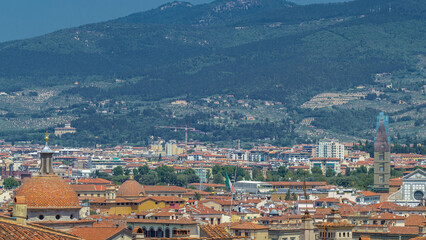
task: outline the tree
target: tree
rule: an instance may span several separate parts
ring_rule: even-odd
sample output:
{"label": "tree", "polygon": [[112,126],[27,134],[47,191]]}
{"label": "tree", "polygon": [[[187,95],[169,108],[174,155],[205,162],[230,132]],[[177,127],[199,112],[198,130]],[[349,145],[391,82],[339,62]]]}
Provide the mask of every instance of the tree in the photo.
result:
{"label": "tree", "polygon": [[150,171],[149,167],[146,165],[139,167],[138,170],[139,174],[142,175],[148,174]]}
{"label": "tree", "polygon": [[205,188],[205,191],[208,192],[213,192],[214,191],[212,187],[209,186]]}
{"label": "tree", "polygon": [[143,175],[141,175],[139,179],[139,183],[143,184],[144,185],[154,185],[158,183],[159,181],[158,175],[157,172],[153,171],[150,172],[150,173]]}
{"label": "tree", "polygon": [[196,174],[194,170],[195,169],[189,168],[185,169],[183,172],[183,174],[188,175],[195,175]]}
{"label": "tree", "polygon": [[287,201],[291,200],[291,195],[290,190],[289,188],[285,196],[285,200]]}
{"label": "tree", "polygon": [[218,173],[219,174],[215,174],[213,180],[214,183],[217,184],[224,184],[224,180],[222,174]]}
{"label": "tree", "polygon": [[253,168],[252,172],[253,180],[256,181],[264,181],[264,177],[260,169],[255,167],[256,168]]}
{"label": "tree", "polygon": [[345,177],[346,176],[350,176],[351,175],[351,171],[349,167],[346,167]]}
{"label": "tree", "polygon": [[179,186],[186,187],[186,186],[188,183],[188,176],[184,174],[178,174],[176,178],[176,184]]}
{"label": "tree", "polygon": [[330,177],[335,176],[334,170],[330,168],[329,167],[326,171],[326,177]]}
{"label": "tree", "polygon": [[19,182],[14,178],[12,177],[8,177],[10,178],[6,178],[3,183],[4,187],[4,188],[8,189],[12,189],[19,186]]}
{"label": "tree", "polygon": [[281,177],[285,177],[285,176],[287,173],[288,169],[284,166],[280,166],[278,169],[278,173],[280,176]]}
{"label": "tree", "polygon": [[321,168],[317,166],[313,167],[311,170],[312,174],[316,174],[321,175],[323,174]]}
{"label": "tree", "polygon": [[111,177],[108,173],[104,172],[98,172],[97,177],[100,178],[108,180],[112,179],[111,178]]}
{"label": "tree", "polygon": [[123,175],[124,171],[122,167],[120,166],[118,166],[113,169],[113,174],[114,176],[118,176]]}
{"label": "tree", "polygon": [[200,200],[201,198],[201,194],[199,192],[195,192],[194,197],[195,200]]}
{"label": "tree", "polygon": [[169,184],[173,185],[176,184],[177,178],[177,176],[173,167],[165,166],[167,165],[164,165],[157,167],[155,170],[157,173],[161,183]]}
{"label": "tree", "polygon": [[292,199],[293,201],[297,201],[298,199],[297,195],[295,194],[297,193],[292,193]]}

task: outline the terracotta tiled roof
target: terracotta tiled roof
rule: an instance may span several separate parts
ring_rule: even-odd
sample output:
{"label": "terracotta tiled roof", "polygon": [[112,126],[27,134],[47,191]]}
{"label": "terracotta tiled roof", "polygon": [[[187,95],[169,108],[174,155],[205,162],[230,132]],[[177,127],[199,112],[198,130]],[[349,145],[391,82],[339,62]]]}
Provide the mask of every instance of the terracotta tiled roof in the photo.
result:
{"label": "terracotta tiled roof", "polygon": [[421,215],[414,214],[410,214],[405,220],[405,226],[418,226],[425,222],[426,220],[425,216]]}
{"label": "terracotta tiled roof", "polygon": [[375,209],[394,209],[399,207],[399,205],[391,202],[379,202],[381,203],[377,203],[372,205],[368,205],[366,206],[371,206]]}
{"label": "terracotta tiled roof", "polygon": [[145,191],[144,187],[135,180],[131,179],[125,181],[119,188],[117,192],[117,197],[135,197],[143,195],[145,195]]}
{"label": "terracotta tiled roof", "polygon": [[87,179],[79,180],[78,183],[85,184],[109,184],[113,183],[111,181],[100,178],[96,178],[94,179]]}
{"label": "terracotta tiled roof", "polygon": [[224,239],[231,238],[231,235],[221,227],[212,225],[201,225],[200,228],[209,238],[218,239]]}
{"label": "terracotta tiled roof", "polygon": [[76,191],[105,191],[106,189],[106,185],[87,184],[86,184],[79,184],[75,185],[71,185],[72,188]]}
{"label": "terracotta tiled roof", "polygon": [[194,214],[205,215],[221,215],[226,213],[219,211],[218,211],[208,207],[202,206],[204,205],[201,205],[197,206],[186,206],[187,213],[188,212],[190,212]]}
{"label": "terracotta tiled roof", "polygon": [[181,187],[175,186],[157,186],[145,185],[144,188],[145,188],[145,192],[181,192],[183,193],[187,191],[186,189]]}
{"label": "terracotta tiled roof", "polygon": [[389,233],[396,234],[401,234],[414,235],[418,235],[419,233],[419,227],[405,227],[393,226],[389,226]]}
{"label": "terracotta tiled roof", "polygon": [[76,193],[68,183],[67,183],[61,178],[55,175],[49,175],[45,176],[39,176],[31,178],[28,180],[17,190],[16,195],[18,197],[25,197],[28,208],[80,208],[79,200]]}
{"label": "terracotta tiled roof", "polygon": [[379,215],[373,216],[372,216],[368,219],[372,219],[374,220],[378,219],[383,220],[402,220],[406,218],[401,216],[400,216],[390,213],[386,212]]}
{"label": "terracotta tiled roof", "polygon": [[70,233],[80,237],[86,240],[91,240],[108,239],[116,235],[121,234],[127,234],[130,238],[131,236],[131,231],[125,228],[121,227],[75,227],[71,229]]}
{"label": "terracotta tiled roof", "polygon": [[230,228],[234,230],[258,230],[269,229],[269,227],[267,226],[257,224],[249,222],[242,222],[231,226]]}
{"label": "terracotta tiled roof", "polygon": [[55,240],[76,240],[81,238],[68,234],[53,230],[53,229],[43,227],[31,226],[25,226],[12,222],[0,220],[0,239],[5,240],[15,239],[26,240],[42,240],[46,239]]}
{"label": "terracotta tiled roof", "polygon": [[379,196],[379,194],[369,191],[362,191],[361,194],[365,196]]}

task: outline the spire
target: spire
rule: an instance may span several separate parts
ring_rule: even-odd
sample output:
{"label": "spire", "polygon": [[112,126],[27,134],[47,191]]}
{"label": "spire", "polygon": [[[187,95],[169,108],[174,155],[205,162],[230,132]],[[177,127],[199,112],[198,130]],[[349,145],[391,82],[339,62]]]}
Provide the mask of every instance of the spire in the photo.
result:
{"label": "spire", "polygon": [[41,160],[40,173],[42,175],[46,175],[53,174],[53,165],[52,167],[53,159],[53,151],[48,147],[49,136],[48,132],[46,132],[45,139],[46,142],[44,147],[40,153]]}
{"label": "spire", "polygon": [[384,122],[387,120],[383,113],[380,113],[379,117],[378,115],[379,121],[377,130],[377,134],[375,138],[374,147],[374,152],[389,152],[390,150],[389,140],[388,138],[386,125],[388,124]]}

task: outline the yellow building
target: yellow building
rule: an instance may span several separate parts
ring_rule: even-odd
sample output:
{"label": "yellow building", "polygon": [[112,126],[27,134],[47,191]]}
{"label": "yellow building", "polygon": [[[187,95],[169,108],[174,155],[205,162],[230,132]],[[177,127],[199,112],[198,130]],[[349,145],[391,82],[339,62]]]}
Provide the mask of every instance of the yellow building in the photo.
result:
{"label": "yellow building", "polygon": [[269,227],[248,222],[242,222],[240,223],[235,223],[231,225],[230,229],[233,236],[241,237],[250,237],[251,239],[260,240],[265,240],[269,239],[269,232],[268,234]]}
{"label": "yellow building", "polygon": [[167,207],[174,208],[184,207],[185,200],[179,197],[173,196],[147,196],[144,186],[143,186],[133,179],[133,174],[130,174],[130,178],[119,187],[118,191],[115,191],[115,186],[111,184],[106,186],[106,195],[105,199],[96,199],[91,202],[91,208],[99,209],[108,213],[108,214],[121,215],[127,215],[153,209],[159,209]]}
{"label": "yellow building", "polygon": [[72,128],[70,123],[65,124],[65,127],[56,127],[54,130],[55,137],[56,136],[60,137],[64,134],[71,133],[71,134],[76,133],[76,128],[73,127]]}

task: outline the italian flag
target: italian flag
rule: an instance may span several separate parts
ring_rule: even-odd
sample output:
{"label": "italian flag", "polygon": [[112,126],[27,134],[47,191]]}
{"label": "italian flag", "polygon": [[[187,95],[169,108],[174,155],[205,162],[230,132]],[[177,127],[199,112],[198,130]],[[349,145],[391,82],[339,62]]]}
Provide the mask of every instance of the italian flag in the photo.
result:
{"label": "italian flag", "polygon": [[227,173],[226,174],[226,186],[229,190],[230,188],[231,193],[235,193],[235,189],[232,184],[232,182],[231,182],[229,177]]}

